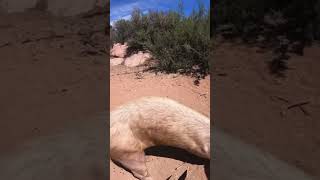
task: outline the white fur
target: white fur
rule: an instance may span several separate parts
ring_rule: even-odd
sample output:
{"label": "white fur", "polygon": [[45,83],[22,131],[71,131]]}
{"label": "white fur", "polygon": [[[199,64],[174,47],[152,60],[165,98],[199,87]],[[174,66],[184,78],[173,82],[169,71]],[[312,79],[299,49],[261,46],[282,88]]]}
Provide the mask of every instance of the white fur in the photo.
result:
{"label": "white fur", "polygon": [[157,97],[144,97],[119,107],[110,113],[110,151],[111,159],[120,163],[127,168],[139,179],[152,179],[147,170],[145,164],[144,150],[150,147],[160,145],[170,146],[184,149],[194,154],[204,158],[210,159],[210,120],[205,116],[177,102],[167,98]]}

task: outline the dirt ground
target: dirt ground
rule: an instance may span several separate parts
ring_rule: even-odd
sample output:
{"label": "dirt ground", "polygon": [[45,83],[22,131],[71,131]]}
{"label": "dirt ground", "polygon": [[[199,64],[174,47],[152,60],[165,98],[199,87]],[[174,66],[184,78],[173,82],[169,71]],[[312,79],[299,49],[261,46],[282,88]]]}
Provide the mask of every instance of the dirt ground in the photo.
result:
{"label": "dirt ground", "polygon": [[[210,115],[210,78],[208,75],[204,80],[203,79],[198,87],[193,84],[193,79],[189,77],[163,74],[156,74],[147,72],[141,73],[136,72],[142,71],[143,67],[129,68],[119,65],[121,66],[110,66],[110,106],[111,110],[117,106],[137,98],[145,96],[155,96],[168,97],[178,101],[208,116]],[[171,179],[178,179],[187,169],[187,174],[186,179],[191,180],[198,179],[200,180],[207,179],[209,168],[209,166],[204,167],[206,163],[199,160],[194,156],[175,149],[174,150],[160,149],[159,148],[155,150],[159,153],[152,152],[147,157],[147,167],[152,177],[156,179],[166,179],[171,176]],[[135,178],[131,174],[115,165],[112,161],[110,167],[110,180],[134,180]],[[170,154],[173,156],[168,156]]]}
{"label": "dirt ground", "polygon": [[[306,49],[304,57],[292,55],[288,63],[289,69],[286,73],[287,77],[283,79],[276,78],[269,73],[266,62],[272,58],[271,52],[263,52],[259,49],[252,47],[246,47],[242,44],[232,44],[224,43],[217,47],[212,55],[213,63],[213,102],[212,108],[214,116],[214,127],[223,131],[245,142],[239,144],[219,133],[213,149],[218,151],[213,166],[219,171],[211,176],[220,179],[246,179],[250,178],[257,179],[310,179],[297,169],[299,169],[315,177],[319,177],[319,133],[320,125],[317,120],[319,116],[319,98],[320,72],[318,68],[319,46],[310,47]],[[137,73],[140,69],[130,69],[123,66],[111,67],[111,76],[110,80],[111,88],[110,96],[111,108],[141,96],[150,95],[168,96],[181,102],[209,116],[210,105],[209,96],[210,84],[209,77],[201,83],[199,87],[193,85],[192,79],[181,76],[145,73]],[[164,179],[175,173],[170,166],[179,166],[176,160],[157,157],[149,156],[147,165],[152,175],[160,179]],[[111,163],[111,179],[132,179],[131,175]],[[187,178],[206,179],[202,169],[192,171]],[[261,152],[266,152],[276,157],[265,163],[270,156]],[[306,102],[307,103],[300,108],[293,105]],[[189,167],[193,168],[198,166],[191,163],[186,163]],[[242,162],[247,162],[244,168]],[[193,177],[193,173],[200,174]],[[180,174],[187,168],[183,168]]]}
{"label": "dirt ground", "polygon": [[[267,61],[271,60],[271,52],[266,51],[262,53],[261,50],[254,47],[246,47],[241,44],[222,43],[216,48],[213,55],[213,84],[214,100],[212,105],[215,116],[214,120],[215,126],[236,137],[240,137],[244,141],[249,144],[253,144],[263,151],[270,152],[278,158],[283,160],[303,170],[308,173],[320,178],[320,120],[320,67],[320,47],[316,44],[312,47],[305,48],[305,56],[298,56],[292,55],[292,58],[288,60],[288,65],[289,69],[286,73],[287,77],[283,79],[270,76],[266,63]],[[304,102],[308,103],[300,108],[290,106]]]}
{"label": "dirt ground", "polygon": [[98,112],[102,112],[107,110],[107,65],[105,47],[106,38],[104,34],[104,24],[95,22],[102,22],[105,20],[103,16],[95,16],[91,18],[83,18],[79,17],[71,18],[57,18],[44,13],[36,11],[25,13],[4,14],[0,16],[0,54],[1,58],[0,73],[0,80],[1,84],[0,93],[0,112],[1,116],[0,127],[0,153],[4,153],[13,149],[26,140],[35,138],[49,134],[60,128],[72,123],[77,119],[82,119]]}
{"label": "dirt ground", "polygon": [[90,12],[79,16],[66,18],[54,17],[44,12],[31,11],[23,13],[0,14],[0,80],[1,84],[0,93],[0,169],[1,179],[23,179],[28,180],[45,179],[52,180],[61,179],[94,180],[106,177],[105,173],[106,165],[105,159],[107,147],[105,141],[106,133],[105,129],[108,114],[99,114],[108,111],[108,103],[107,98],[109,90],[107,86],[108,78],[108,65],[105,48],[107,40],[105,34],[106,15],[104,16]]}

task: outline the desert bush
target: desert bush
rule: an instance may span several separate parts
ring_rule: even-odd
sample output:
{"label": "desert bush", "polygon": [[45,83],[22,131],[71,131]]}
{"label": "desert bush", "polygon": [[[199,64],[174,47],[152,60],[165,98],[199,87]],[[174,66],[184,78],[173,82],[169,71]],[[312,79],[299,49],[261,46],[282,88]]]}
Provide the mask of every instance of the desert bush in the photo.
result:
{"label": "desert bush", "polygon": [[127,41],[129,46],[128,50],[129,54],[142,50],[143,51],[150,51],[154,57],[158,60],[155,70],[169,73],[182,72],[190,74],[203,75],[209,73],[208,59],[210,36],[210,22],[208,10],[200,2],[198,8],[195,8],[190,16],[184,16],[182,12],[183,6],[180,2],[180,9],[176,11],[150,11],[146,14],[144,14],[138,9],[134,9],[130,21],[120,20],[114,24],[113,34],[113,41],[122,43]]}
{"label": "desert bush", "polygon": [[133,35],[132,34],[133,28],[132,30],[130,21],[122,19],[120,20],[115,22],[115,23],[112,27],[110,33],[111,31],[111,35],[110,35],[113,42],[118,43],[122,43],[122,44]]}
{"label": "desert bush", "polygon": [[[257,29],[262,28],[267,25],[265,21],[266,16],[277,12],[283,15],[282,19],[283,18],[287,20],[287,27],[278,33],[286,34],[287,35],[291,34],[295,31],[299,31],[300,28],[302,33],[309,30],[313,35],[317,34],[316,29],[308,30],[308,27],[311,23],[314,27],[314,23],[317,21],[316,17],[320,15],[319,8],[319,0],[299,1],[301,0],[263,0],[259,1],[251,0],[220,0],[214,2],[213,7],[211,20],[213,25],[212,31],[215,33],[219,33],[219,27],[228,24],[234,25],[239,35],[245,34],[246,33],[251,33],[246,30],[253,26],[259,27]],[[277,21],[277,18],[272,20]]]}

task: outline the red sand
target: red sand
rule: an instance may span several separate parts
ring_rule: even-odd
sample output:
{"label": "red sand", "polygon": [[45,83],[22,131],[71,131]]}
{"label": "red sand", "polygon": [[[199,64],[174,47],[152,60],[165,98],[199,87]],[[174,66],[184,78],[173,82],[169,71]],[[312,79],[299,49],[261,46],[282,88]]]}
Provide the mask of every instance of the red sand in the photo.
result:
{"label": "red sand", "polygon": [[[162,74],[156,75],[153,73],[142,73],[138,76],[135,72],[142,71],[142,68],[127,68],[124,66],[111,66],[110,90],[110,104],[111,110],[115,107],[134,99],[144,96],[161,96],[170,98],[178,101],[204,114],[209,116],[210,108],[210,78],[209,76],[205,79],[201,81],[200,86],[193,85],[193,79],[189,77]],[[199,164],[195,164],[187,162],[185,163],[180,159],[176,159],[158,156],[147,156],[147,168],[153,178],[158,179],[167,179],[170,175],[172,180],[178,179],[186,169],[187,171],[187,180],[192,180],[197,179],[202,180],[207,179],[207,175],[205,174],[204,165],[200,163]],[[110,174],[112,180],[134,180],[135,178],[131,174],[115,165],[112,161],[111,163]],[[187,154],[183,157],[190,160],[195,157],[188,157],[191,155]]]}
{"label": "red sand", "polygon": [[[289,69],[287,72],[287,78],[280,79],[270,76],[266,63],[267,61],[271,60],[271,52],[258,53],[256,48],[249,48],[242,45],[224,43],[216,48],[213,55],[213,69],[214,73],[212,75],[214,83],[213,88],[214,93],[213,109],[215,116],[214,120],[216,127],[224,130],[228,133],[240,138],[250,144],[254,144],[262,150],[269,152],[281,159],[304,170],[308,173],[320,177],[320,120],[320,60],[320,47],[316,45],[312,47],[306,48],[304,57],[292,55],[288,62]],[[305,113],[298,107],[287,109],[289,106],[302,102],[310,102],[302,107],[308,114]]]}

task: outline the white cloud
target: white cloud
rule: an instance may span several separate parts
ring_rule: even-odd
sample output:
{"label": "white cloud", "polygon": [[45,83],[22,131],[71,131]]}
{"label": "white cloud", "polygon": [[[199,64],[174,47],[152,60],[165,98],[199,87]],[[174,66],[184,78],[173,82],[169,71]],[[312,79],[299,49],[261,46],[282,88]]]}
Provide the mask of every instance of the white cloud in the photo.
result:
{"label": "white cloud", "polygon": [[110,18],[111,22],[110,24],[112,25],[115,21],[122,19],[130,19],[132,10],[137,7],[138,8],[144,13],[144,14],[148,12],[149,9],[157,9],[161,8],[160,2],[161,3],[168,2],[168,0],[138,0],[133,2],[124,4],[120,4],[116,6],[111,6]]}
{"label": "white cloud", "polygon": [[131,18],[131,15],[129,14],[130,15],[126,15],[114,20],[110,21],[110,25],[112,25],[113,26],[116,21],[121,19],[128,20]]}

